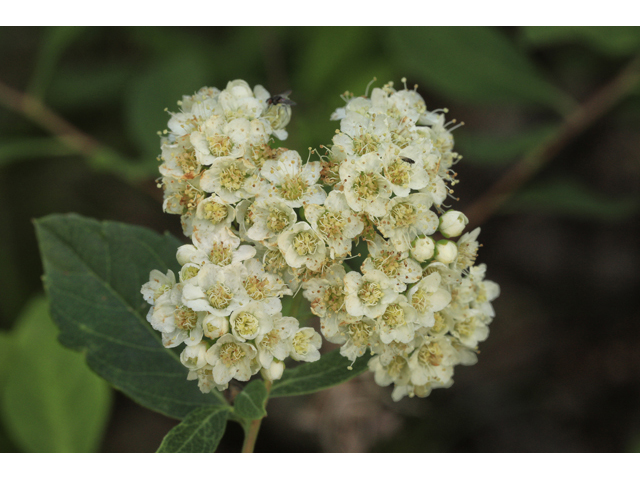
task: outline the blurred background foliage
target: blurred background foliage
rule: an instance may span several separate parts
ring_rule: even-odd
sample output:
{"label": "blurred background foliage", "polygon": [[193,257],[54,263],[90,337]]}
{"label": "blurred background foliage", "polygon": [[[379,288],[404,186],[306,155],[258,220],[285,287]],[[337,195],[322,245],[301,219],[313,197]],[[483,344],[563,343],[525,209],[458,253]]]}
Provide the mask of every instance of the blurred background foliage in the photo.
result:
{"label": "blurred background foliage", "polygon": [[[337,124],[328,120],[346,90],[363,95],[368,81],[377,76],[377,85],[406,76],[410,86],[417,84],[430,109],[449,107],[449,116],[466,122],[454,135],[463,160],[456,168],[461,180],[458,208],[484,218],[480,261],[489,264],[488,276],[502,285],[502,295],[496,303],[497,316],[477,366],[457,369],[455,386],[425,399],[407,399],[396,404],[365,375],[347,384],[309,397],[273,399],[257,445],[257,451],[634,451],[640,443],[640,276],[639,209],[640,199],[640,88],[638,78],[624,69],[640,55],[640,29],[628,27],[427,28],[74,28],[0,28],[0,32],[0,286],[0,449],[4,451],[154,451],[175,422],[141,408],[123,396],[112,392],[84,366],[82,355],[59,346],[41,294],[41,265],[31,220],[54,212],[69,212],[137,224],[180,235],[179,219],[161,212],[161,192],[155,186],[160,132],[180,97],[207,85],[223,88],[228,80],[241,78],[277,93],[290,89],[297,104],[285,146],[302,152],[329,143]],[[477,200],[513,165],[527,167],[522,181],[511,184],[492,211],[478,210]],[[617,77],[624,80],[611,103],[570,136],[563,130],[570,118],[583,117],[591,110],[582,110]],[[238,451],[242,433],[231,424],[220,450]],[[560,137],[559,147],[541,160],[536,153]]]}

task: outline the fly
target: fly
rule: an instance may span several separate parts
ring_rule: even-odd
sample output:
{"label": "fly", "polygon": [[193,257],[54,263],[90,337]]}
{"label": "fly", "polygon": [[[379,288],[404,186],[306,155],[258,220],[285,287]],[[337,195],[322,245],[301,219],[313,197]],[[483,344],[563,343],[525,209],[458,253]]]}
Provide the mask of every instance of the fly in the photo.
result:
{"label": "fly", "polygon": [[297,104],[287,97],[293,92],[289,90],[280,94],[274,95],[267,99],[267,105],[277,105],[282,104],[292,106]]}

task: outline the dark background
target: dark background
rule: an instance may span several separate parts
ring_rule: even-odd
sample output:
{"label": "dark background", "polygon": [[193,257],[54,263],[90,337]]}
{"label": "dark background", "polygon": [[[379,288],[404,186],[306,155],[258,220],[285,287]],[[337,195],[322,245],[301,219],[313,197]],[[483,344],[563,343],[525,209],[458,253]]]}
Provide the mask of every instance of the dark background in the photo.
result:
{"label": "dark background", "polygon": [[[463,160],[455,167],[460,179],[457,208],[483,217],[479,262],[488,264],[488,278],[499,283],[503,292],[494,304],[497,314],[476,366],[457,368],[453,388],[434,391],[430,397],[391,402],[390,390],[376,386],[368,373],[348,383],[314,395],[271,400],[256,451],[463,451],[595,451],[635,451],[640,449],[640,228],[640,89],[637,76],[622,73],[640,52],[640,31],[636,28],[260,28],[4,28],[0,28],[0,305],[0,328],[9,331],[27,302],[42,291],[42,268],[31,219],[55,212],[70,212],[140,225],[181,235],[178,217],[162,213],[162,192],[155,188],[159,149],[158,130],[162,130],[178,99],[205,85],[221,88],[238,77],[276,93],[291,89],[296,103],[286,146],[305,154],[308,148],[329,143],[338,123],[328,121],[332,110],[343,105],[339,95],[347,89],[361,95],[374,75],[378,85],[407,76],[409,86],[417,83],[429,109],[449,107],[448,117],[466,122],[454,135]],[[116,393],[99,451],[113,452],[154,452],[164,435],[176,422],[140,407]],[[560,136],[562,147],[524,175],[522,184],[507,184],[509,194],[494,212],[470,207],[514,164]],[[563,136],[559,127],[572,115],[585,116],[599,105],[597,96],[621,75],[628,80],[610,103],[574,133]],[[231,423],[219,450],[239,451],[243,432]],[[29,449],[1,425],[0,445],[6,452]],[[39,99],[46,108],[29,108],[24,100]]]}

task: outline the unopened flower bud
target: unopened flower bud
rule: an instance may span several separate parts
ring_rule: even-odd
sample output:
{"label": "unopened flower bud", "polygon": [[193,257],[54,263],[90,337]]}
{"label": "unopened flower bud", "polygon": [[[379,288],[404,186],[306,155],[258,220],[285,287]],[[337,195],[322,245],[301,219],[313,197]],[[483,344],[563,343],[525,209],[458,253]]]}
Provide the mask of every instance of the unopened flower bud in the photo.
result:
{"label": "unopened flower bud", "polygon": [[196,370],[205,366],[207,362],[205,357],[207,349],[207,345],[206,342],[201,342],[195,345],[188,346],[181,352],[180,359],[183,365],[191,370]]}
{"label": "unopened flower bud", "polygon": [[285,366],[283,362],[274,359],[271,364],[269,368],[262,368],[261,373],[267,380],[272,381],[278,380],[282,377]]}
{"label": "unopened flower bud", "polygon": [[436,251],[435,260],[445,264],[449,264],[453,262],[456,258],[458,253],[458,249],[456,243],[452,241],[448,240],[439,240],[436,244]]}
{"label": "unopened flower bud", "polygon": [[430,237],[426,236],[420,236],[412,242],[411,250],[411,254],[416,260],[420,262],[424,262],[432,259],[434,255],[435,251],[435,243]]}
{"label": "unopened flower bud", "polygon": [[447,238],[456,237],[461,234],[468,223],[468,218],[461,212],[453,210],[450,210],[440,217],[439,231]]}
{"label": "unopened flower bud", "polygon": [[228,333],[229,331],[229,324],[228,320],[224,317],[213,314],[209,314],[204,318],[203,323],[203,332],[205,336],[213,340],[214,340]]}

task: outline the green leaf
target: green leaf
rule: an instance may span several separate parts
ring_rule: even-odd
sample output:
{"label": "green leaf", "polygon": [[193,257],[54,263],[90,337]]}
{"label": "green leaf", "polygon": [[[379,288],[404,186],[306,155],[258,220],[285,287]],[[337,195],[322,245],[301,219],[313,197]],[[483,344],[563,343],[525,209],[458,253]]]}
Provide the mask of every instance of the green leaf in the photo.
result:
{"label": "green leaf", "polygon": [[178,425],[171,430],[164,438],[157,452],[158,453],[214,453],[225,431],[227,420],[229,413],[229,408],[222,406],[210,406],[199,408],[193,411]]}
{"label": "green leaf", "polygon": [[457,101],[478,103],[507,102],[529,105],[544,105],[564,114],[574,103],[572,99],[542,77],[530,60],[498,29],[487,27],[432,27],[420,28],[394,27],[389,30],[389,38],[394,57],[398,65],[409,73],[419,75],[419,80]]}
{"label": "green leaf", "polygon": [[[349,27],[313,27],[306,33],[309,39],[305,49],[301,53],[297,70],[296,84],[305,86],[306,93],[316,97],[321,91],[328,90],[329,85],[336,89],[336,80],[340,81],[346,72],[344,68],[352,64],[355,58],[360,58],[369,51],[375,33],[374,29],[367,27],[353,26]],[[339,94],[342,90],[332,90],[334,95]]]}
{"label": "green leaf", "polygon": [[542,46],[552,46],[563,43],[574,43],[583,44],[593,48],[604,54],[612,56],[621,56],[634,54],[640,52],[640,27],[634,26],[527,26],[522,28],[524,40],[531,45]]}
{"label": "green leaf", "polygon": [[265,407],[266,402],[268,397],[268,393],[265,385],[262,380],[255,380],[247,384],[245,388],[236,396],[234,404],[234,413],[243,418],[252,420],[264,417],[267,413]]}
{"label": "green leaf", "polygon": [[293,296],[287,296],[282,299],[282,303],[283,307],[282,311],[282,315],[296,318],[301,326],[305,326],[309,319],[313,318],[313,315],[310,310],[310,302],[301,295],[297,295]]}
{"label": "green leaf", "polygon": [[74,152],[70,148],[62,144],[56,138],[29,138],[31,137],[12,140],[6,140],[0,143],[0,167],[19,161],[26,159],[37,158],[49,158],[53,156],[59,156],[68,155]]}
{"label": "green leaf", "polygon": [[150,270],[157,269],[165,272],[169,269],[176,271],[180,268],[175,258],[180,242],[169,234],[161,235],[144,228],[113,222],[101,222],[72,214],[68,215],[51,215],[36,221],[36,228],[45,274],[44,282],[50,300],[52,317],[61,329],[60,341],[66,346],[85,352],[90,367],[117,388],[144,406],[172,417],[182,418],[197,407],[226,403],[217,391],[205,395],[200,392],[195,381],[186,381],[187,371],[179,360],[178,352],[163,347],[159,333],[154,331],[146,319],[148,308],[140,293],[141,285],[148,281]]}
{"label": "green leaf", "polygon": [[503,166],[548,140],[558,129],[558,124],[547,124],[532,128],[523,132],[519,131],[511,135],[498,136],[486,133],[470,133],[459,129],[456,133],[456,143],[459,152],[463,154],[465,162],[486,166]]}
{"label": "green leaf", "polygon": [[347,369],[352,364],[348,359],[340,355],[340,351],[336,349],[321,356],[320,360],[290,369],[286,369],[281,379],[274,382],[269,396],[274,397],[301,395],[312,393],[335,386],[357,376],[366,371],[369,358],[368,355],[358,358],[354,364],[352,370]]}
{"label": "green leaf", "polygon": [[132,134],[132,138],[139,146],[143,154],[151,158],[157,157],[160,153],[160,141],[156,132],[165,130],[170,116],[163,110],[178,111],[177,101],[181,100],[183,95],[188,95],[192,94],[205,85],[208,80],[206,72],[207,59],[193,51],[187,51],[165,58],[162,62],[152,65],[149,70],[135,78],[128,89],[125,98],[127,129]]}
{"label": "green leaf", "polygon": [[524,211],[528,212],[541,213],[608,222],[616,222],[624,220],[637,213],[640,209],[640,197],[630,197],[619,199],[613,199],[608,196],[593,191],[572,179],[556,179],[551,181],[528,187],[515,196],[502,211],[506,213],[520,212]]}
{"label": "green leaf", "polygon": [[73,43],[83,32],[86,27],[70,26],[55,26],[47,29],[42,42],[42,47],[39,52],[38,58],[29,91],[33,95],[37,97],[42,97],[54,73],[55,68],[60,58],[69,45]]}
{"label": "green leaf", "polygon": [[84,63],[78,65],[74,64],[60,69],[52,80],[47,97],[47,104],[57,111],[67,111],[71,109],[95,110],[100,107],[101,112],[105,111],[110,107],[116,106],[123,94],[127,84],[134,74],[135,70],[132,65],[126,62],[126,58],[119,57],[117,61],[109,61],[104,59],[88,65]]}
{"label": "green leaf", "polygon": [[7,333],[3,331],[0,331],[0,392],[2,391],[7,377],[10,370],[10,365],[13,365],[12,359],[14,356],[14,339]]}
{"label": "green leaf", "polygon": [[[77,154],[77,151],[62,143],[56,138],[24,138],[0,143],[0,167],[23,160],[37,158],[49,160],[53,157],[58,157]],[[132,161],[123,157],[113,150],[106,148],[95,150],[90,156],[85,156],[85,160],[90,167],[99,172],[108,172],[130,181],[138,181],[145,178],[150,178],[157,174],[157,163],[145,161]]]}
{"label": "green leaf", "polygon": [[82,355],[66,349],[58,343],[56,338],[58,331],[48,315],[46,299],[38,297],[29,304],[19,319],[13,339],[15,343],[12,355],[11,367],[5,389],[2,408],[4,423],[10,435],[23,450],[33,452],[92,452],[98,449],[110,410],[111,394],[109,386],[88,368]]}

